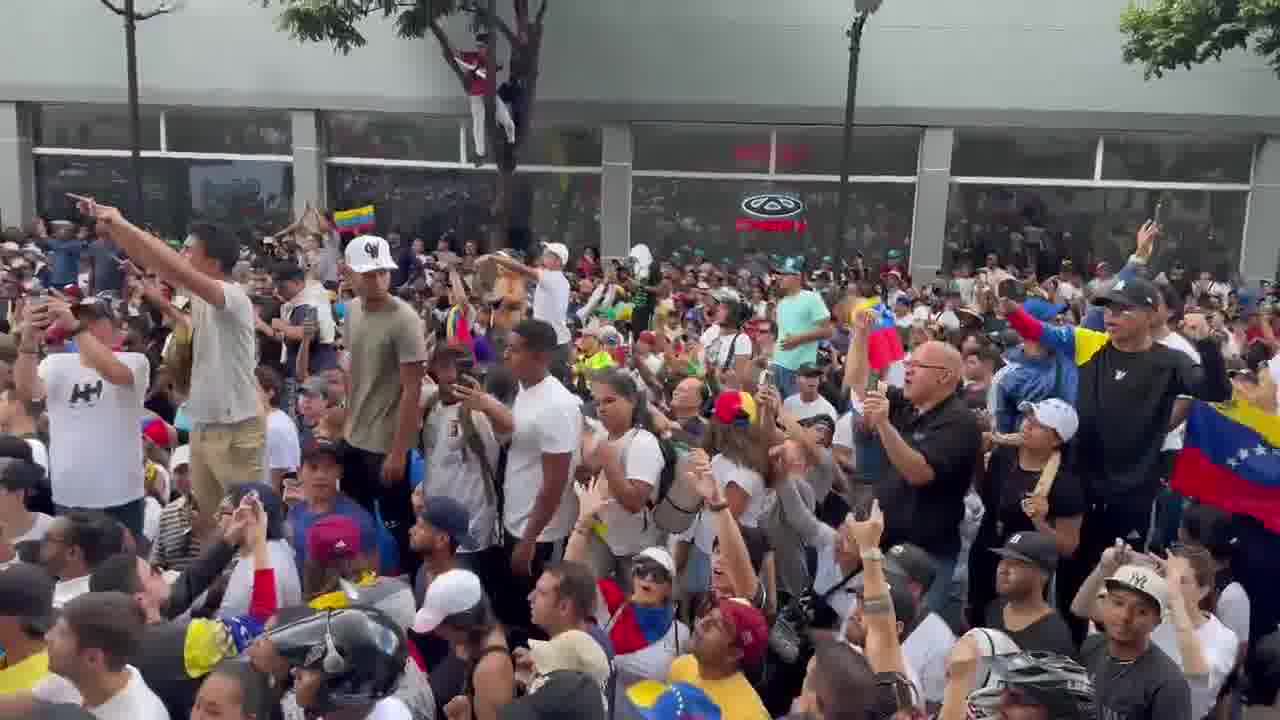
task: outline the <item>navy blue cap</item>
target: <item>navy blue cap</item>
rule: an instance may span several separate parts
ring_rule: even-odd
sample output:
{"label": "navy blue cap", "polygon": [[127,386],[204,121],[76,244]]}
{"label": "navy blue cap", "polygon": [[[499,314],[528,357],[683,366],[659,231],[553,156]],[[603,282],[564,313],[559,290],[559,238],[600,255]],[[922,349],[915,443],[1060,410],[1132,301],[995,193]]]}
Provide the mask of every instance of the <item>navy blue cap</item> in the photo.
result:
{"label": "navy blue cap", "polygon": [[461,503],[447,496],[429,496],[424,499],[425,508],[420,516],[427,524],[444,533],[462,550],[474,550],[479,546],[470,535],[470,513]]}

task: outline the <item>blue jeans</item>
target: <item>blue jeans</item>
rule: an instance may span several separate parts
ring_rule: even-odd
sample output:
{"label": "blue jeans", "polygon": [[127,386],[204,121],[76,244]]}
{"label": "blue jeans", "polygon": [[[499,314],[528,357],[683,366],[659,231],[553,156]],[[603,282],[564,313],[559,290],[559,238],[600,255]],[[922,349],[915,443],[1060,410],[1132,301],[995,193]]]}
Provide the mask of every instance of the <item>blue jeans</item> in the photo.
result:
{"label": "blue jeans", "polygon": [[[924,601],[929,609],[944,617],[948,614],[948,606],[954,604],[953,594],[954,576],[959,556],[939,556],[931,553],[930,555],[934,562],[934,581],[925,594]],[[954,610],[950,614],[955,615]]]}
{"label": "blue jeans", "polygon": [[777,364],[771,364],[770,369],[774,378],[774,384],[778,391],[780,396],[784,400],[795,393],[796,375],[795,371],[783,367]]}

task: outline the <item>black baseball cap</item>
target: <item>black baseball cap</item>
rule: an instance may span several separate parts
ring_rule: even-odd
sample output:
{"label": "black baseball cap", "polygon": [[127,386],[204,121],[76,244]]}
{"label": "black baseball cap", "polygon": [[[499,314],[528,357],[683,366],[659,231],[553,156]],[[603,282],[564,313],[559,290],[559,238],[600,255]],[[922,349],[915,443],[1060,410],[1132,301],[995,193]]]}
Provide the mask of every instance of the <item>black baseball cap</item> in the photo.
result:
{"label": "black baseball cap", "polygon": [[73,315],[78,319],[88,321],[105,319],[114,322],[115,315],[108,300],[96,296],[83,299],[71,307]]}
{"label": "black baseball cap", "polygon": [[0,457],[0,487],[11,492],[33,490],[38,489],[42,484],[44,476],[44,470],[37,464],[13,457]]}
{"label": "black baseball cap", "polygon": [[53,602],[55,581],[40,565],[18,562],[0,569],[0,616],[16,617],[24,620],[41,630],[46,631],[53,625]]}
{"label": "black baseball cap", "polygon": [[999,556],[1024,562],[1036,566],[1048,574],[1055,572],[1059,561],[1059,554],[1055,540],[1049,534],[1033,531],[1015,533],[1009,538],[1002,548],[996,548],[991,551]]}
{"label": "black baseball cap", "polygon": [[796,371],[796,375],[803,377],[820,377],[823,375],[824,369],[813,363],[802,363]]}
{"label": "black baseball cap", "polygon": [[826,429],[828,433],[834,433],[835,426],[835,422],[829,414],[822,413],[803,419],[798,422],[799,425],[806,428],[821,425]]}
{"label": "black baseball cap", "polygon": [[1113,305],[1125,308],[1148,309],[1155,309],[1159,304],[1159,293],[1155,286],[1147,280],[1140,278],[1116,281],[1109,291],[1096,299],[1095,303],[1104,306]]}
{"label": "black baseball cap", "polygon": [[429,496],[424,499],[424,509],[420,516],[423,521],[447,535],[461,550],[472,550],[476,548],[477,544],[470,534],[470,512],[455,499],[445,496]]}
{"label": "black baseball cap", "polygon": [[304,463],[311,462],[323,455],[327,455],[333,458],[334,462],[341,462],[343,455],[342,448],[339,444],[323,439],[317,439],[306,445],[302,450],[302,459]]}
{"label": "black baseball cap", "polygon": [[892,546],[885,554],[885,569],[886,573],[903,576],[925,588],[931,587],[936,576],[936,568],[933,559],[925,550],[914,544],[906,543]]}

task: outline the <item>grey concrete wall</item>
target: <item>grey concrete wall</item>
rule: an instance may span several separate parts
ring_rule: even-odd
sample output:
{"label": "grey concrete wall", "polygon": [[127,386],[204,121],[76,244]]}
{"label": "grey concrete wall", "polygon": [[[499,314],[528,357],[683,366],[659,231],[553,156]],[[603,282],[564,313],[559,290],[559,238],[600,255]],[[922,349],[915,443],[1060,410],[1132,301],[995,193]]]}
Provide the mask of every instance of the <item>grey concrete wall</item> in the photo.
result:
{"label": "grey concrete wall", "polygon": [[293,158],[294,195],[293,200],[294,218],[300,217],[308,203],[317,208],[327,207],[325,149],[320,114],[315,111],[294,111],[291,115]]}
{"label": "grey concrete wall", "polygon": [[630,251],[633,146],[629,125],[607,125],[603,128],[602,143],[603,168],[601,182],[601,255],[605,257],[625,257]]}
{"label": "grey concrete wall", "polygon": [[31,152],[30,126],[21,106],[15,103],[0,102],[0,169],[0,226],[20,226],[35,217],[34,159]]}
{"label": "grey concrete wall", "polygon": [[[995,124],[1280,131],[1280,82],[1261,61],[1245,53],[1155,82],[1144,82],[1140,69],[1122,64],[1117,19],[1129,0],[887,0],[866,31],[859,96],[859,121],[944,125]],[[587,120],[680,119],[838,123],[843,96],[849,0],[813,0],[781,4],[773,0],[551,0],[539,115],[546,121],[559,115]],[[301,46],[274,28],[273,12],[246,0],[190,0],[183,12],[146,21],[138,32],[143,101],[155,104],[252,106],[294,109],[365,108],[462,114],[464,98],[431,40],[401,41],[387,22],[367,23],[369,45],[342,58],[323,45]],[[0,100],[123,102],[125,81],[122,31],[117,18],[90,0],[40,0],[6,17],[5,62],[0,63]],[[453,29],[460,40],[465,27],[459,21]]]}
{"label": "grey concrete wall", "polygon": [[1241,273],[1248,282],[1255,283],[1260,279],[1274,280],[1280,265],[1280,138],[1267,138],[1260,146],[1255,159],[1253,188],[1250,196],[1244,242],[1241,254]]}
{"label": "grey concrete wall", "polygon": [[923,135],[918,160],[918,173],[910,253],[910,273],[914,282],[923,283],[932,281],[942,266],[951,174],[950,167],[955,131],[949,128],[928,128]]}

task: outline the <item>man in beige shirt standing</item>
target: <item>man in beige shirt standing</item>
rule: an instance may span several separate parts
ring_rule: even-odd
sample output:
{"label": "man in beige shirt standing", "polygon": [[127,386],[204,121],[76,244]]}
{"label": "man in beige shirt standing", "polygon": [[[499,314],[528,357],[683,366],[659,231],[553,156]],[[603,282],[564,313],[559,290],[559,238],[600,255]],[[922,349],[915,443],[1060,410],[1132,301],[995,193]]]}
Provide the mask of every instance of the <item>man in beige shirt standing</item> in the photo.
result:
{"label": "man in beige shirt standing", "polygon": [[184,410],[193,423],[191,438],[191,486],[203,513],[215,513],[224,494],[235,485],[259,480],[264,475],[265,419],[257,398],[255,318],[253,307],[245,290],[228,279],[240,255],[238,238],[209,225],[193,225],[181,256],[162,240],[133,225],[114,207],[98,204],[89,198],[79,198],[79,211],[92,220],[132,259],[190,295],[194,355],[190,391]]}
{"label": "man in beige shirt standing", "polygon": [[[400,570],[413,574],[420,559],[409,548],[408,531],[414,523],[410,488],[406,475],[407,456],[414,444],[420,420],[419,404],[427,354],[423,323],[410,305],[389,293],[390,271],[397,267],[384,238],[367,235],[354,238],[346,247],[346,263],[357,298],[348,304],[344,335],[350,354],[350,388],[343,463],[343,491],[380,519],[396,541],[399,553]],[[388,558],[381,558],[384,571],[388,569]]]}

